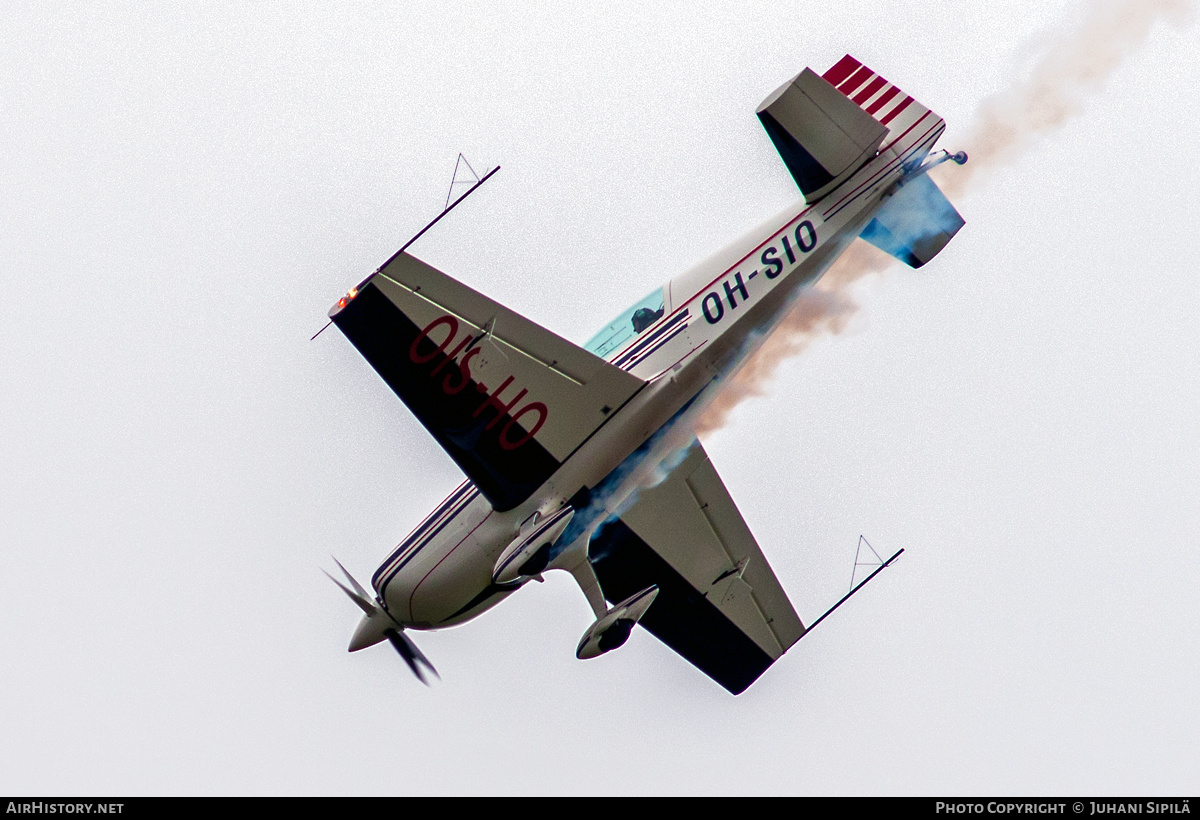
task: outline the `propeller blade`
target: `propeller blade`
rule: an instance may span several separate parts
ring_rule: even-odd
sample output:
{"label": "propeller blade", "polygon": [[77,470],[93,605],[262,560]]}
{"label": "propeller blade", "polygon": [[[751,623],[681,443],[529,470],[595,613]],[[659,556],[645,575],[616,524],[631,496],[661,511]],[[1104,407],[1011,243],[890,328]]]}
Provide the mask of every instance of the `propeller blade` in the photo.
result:
{"label": "propeller blade", "polygon": [[378,611],[373,602],[369,600],[363,595],[350,589],[327,572],[322,570],[351,600],[368,616],[372,615]]}
{"label": "propeller blade", "polygon": [[405,661],[416,677],[425,685],[430,686],[420,667],[421,663],[440,680],[440,676],[430,662],[409,638],[401,631],[390,629],[384,632],[389,641]]}
{"label": "propeller blade", "polygon": [[331,555],[332,558],[342,571],[352,586],[355,592],[364,599],[369,600],[373,597],[368,591],[361,586],[353,576],[341,563],[335,556]]}

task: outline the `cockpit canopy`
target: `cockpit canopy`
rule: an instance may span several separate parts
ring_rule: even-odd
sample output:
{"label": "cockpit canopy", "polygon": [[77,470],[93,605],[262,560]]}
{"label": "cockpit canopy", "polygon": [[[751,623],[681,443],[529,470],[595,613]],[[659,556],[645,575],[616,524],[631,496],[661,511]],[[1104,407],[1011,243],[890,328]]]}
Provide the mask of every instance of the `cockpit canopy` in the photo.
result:
{"label": "cockpit canopy", "polygon": [[623,312],[588,341],[584,346],[586,350],[606,359],[655,323],[664,313],[664,304],[663,289],[659,287]]}

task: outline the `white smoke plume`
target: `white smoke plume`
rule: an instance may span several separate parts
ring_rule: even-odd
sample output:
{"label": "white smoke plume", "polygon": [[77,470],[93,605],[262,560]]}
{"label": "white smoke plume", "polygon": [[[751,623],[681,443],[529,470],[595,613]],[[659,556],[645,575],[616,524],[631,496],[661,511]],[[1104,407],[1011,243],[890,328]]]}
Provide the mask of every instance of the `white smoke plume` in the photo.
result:
{"label": "white smoke plume", "polygon": [[[1083,101],[1101,91],[1104,82],[1128,54],[1137,48],[1160,20],[1179,26],[1191,21],[1194,0],[1103,0],[1089,4],[1076,28],[1048,37],[1029,75],[981,104],[966,137],[952,147],[966,149],[970,161],[962,168],[946,162],[931,174],[949,198],[962,194],[983,180],[987,170],[1014,160],[1040,136],[1055,130],[1081,111]],[[737,373],[696,424],[696,433],[703,436],[723,427],[731,411],[746,398],[763,394],[777,367],[826,333],[840,333],[858,307],[851,295],[850,286],[865,275],[884,271],[895,260],[862,241],[856,241],[815,286],[802,292],[791,312]]]}

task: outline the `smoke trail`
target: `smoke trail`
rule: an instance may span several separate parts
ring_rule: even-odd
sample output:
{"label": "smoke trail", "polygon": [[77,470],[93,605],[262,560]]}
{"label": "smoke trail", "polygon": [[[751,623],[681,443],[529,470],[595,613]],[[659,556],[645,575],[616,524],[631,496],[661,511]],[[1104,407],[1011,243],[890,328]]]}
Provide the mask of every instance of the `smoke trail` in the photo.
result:
{"label": "smoke trail", "polygon": [[1029,78],[982,103],[965,143],[971,160],[961,173],[934,172],[939,185],[949,195],[961,194],[975,181],[979,172],[1012,160],[1041,134],[1056,129],[1078,113],[1085,98],[1100,91],[1103,83],[1129,53],[1137,48],[1161,17],[1178,26],[1188,22],[1192,9],[1192,0],[1125,0],[1094,4],[1076,31],[1053,39],[1050,49],[1039,57]]}
{"label": "smoke trail", "polygon": [[724,426],[731,411],[747,398],[763,394],[776,369],[783,361],[799,354],[824,333],[835,334],[842,331],[858,307],[849,294],[849,283],[870,272],[884,270],[893,259],[862,241],[853,244],[828,271],[816,287],[805,290],[797,297],[795,305],[698,419],[695,426],[696,434],[702,437]]}
{"label": "smoke trail", "polygon": [[[1083,99],[1098,92],[1106,78],[1120,65],[1121,61],[1143,41],[1157,21],[1164,18],[1177,26],[1189,22],[1194,0],[1117,0],[1090,5],[1078,27],[1050,39],[1035,63],[1030,76],[982,103],[966,138],[954,146],[965,148],[971,158],[966,166],[942,165],[931,174],[948,197],[961,194],[981,179],[980,172],[1012,161],[1040,135],[1054,130],[1079,113]],[[850,285],[868,274],[884,271],[894,260],[866,243],[858,240],[830,269],[815,287],[802,292],[791,312],[731,381],[696,424],[696,433],[702,436],[723,427],[731,411],[745,399],[762,393],[781,362],[803,351],[816,337],[841,331],[858,307],[850,295]]]}

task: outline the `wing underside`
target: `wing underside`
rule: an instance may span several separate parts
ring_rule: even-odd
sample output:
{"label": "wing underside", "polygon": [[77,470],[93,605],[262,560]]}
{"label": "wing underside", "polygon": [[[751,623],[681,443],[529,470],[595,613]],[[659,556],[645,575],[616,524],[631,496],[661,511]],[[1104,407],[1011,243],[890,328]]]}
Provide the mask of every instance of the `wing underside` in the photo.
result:
{"label": "wing underside", "polygon": [[737,508],[698,441],[693,441],[685,459],[657,486],[642,490],[631,508],[599,527],[589,546],[589,556],[605,597],[614,604],[655,583],[661,592],[639,624],[735,695],[744,690],[803,635],[805,629]]}
{"label": "wing underside", "polygon": [[544,483],[574,451],[645,384],[640,380],[406,253],[400,253],[333,309],[331,319],[483,493],[496,510],[504,511],[519,505]]}

